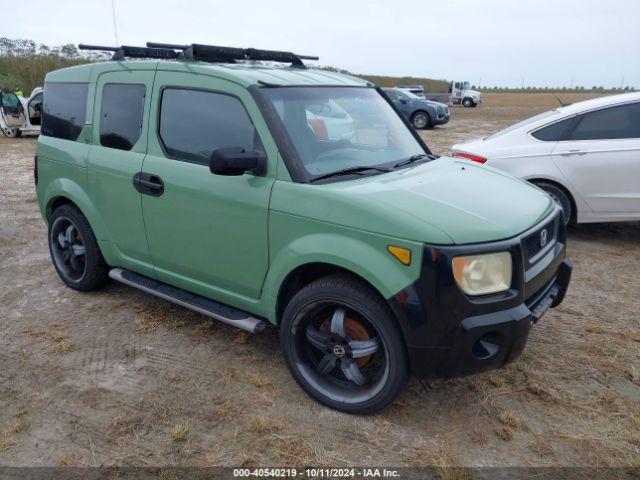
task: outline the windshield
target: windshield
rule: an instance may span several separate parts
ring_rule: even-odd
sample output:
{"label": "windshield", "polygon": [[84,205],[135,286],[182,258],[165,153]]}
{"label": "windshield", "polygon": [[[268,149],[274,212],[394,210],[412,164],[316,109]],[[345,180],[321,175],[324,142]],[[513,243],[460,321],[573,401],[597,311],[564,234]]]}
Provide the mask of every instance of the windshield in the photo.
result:
{"label": "windshield", "polygon": [[463,90],[470,90],[470,83],[467,81],[466,80],[463,84]]}
{"label": "windshield", "polygon": [[[297,152],[301,162],[309,177],[314,177],[349,168],[377,166],[399,162],[413,156],[426,153],[402,120],[382,96],[374,88],[344,87],[280,87],[262,89],[263,93],[276,110]],[[379,173],[375,171],[367,172],[372,174]]]}
{"label": "windshield", "polygon": [[518,129],[528,124],[536,122],[545,118],[550,117],[560,112],[561,111],[557,109],[553,109],[539,114],[524,120],[484,138],[484,140],[494,139],[502,136],[510,132]]}

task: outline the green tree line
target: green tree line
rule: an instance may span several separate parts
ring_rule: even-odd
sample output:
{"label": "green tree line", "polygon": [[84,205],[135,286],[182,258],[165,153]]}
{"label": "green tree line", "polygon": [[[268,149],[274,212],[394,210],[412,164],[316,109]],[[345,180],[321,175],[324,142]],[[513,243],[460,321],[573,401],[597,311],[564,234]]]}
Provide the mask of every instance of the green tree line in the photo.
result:
{"label": "green tree line", "polygon": [[31,40],[19,39],[0,38],[0,87],[5,87],[14,90],[21,90],[26,96],[37,86],[42,86],[46,74],[53,70],[98,60],[103,60],[109,57],[101,53],[86,54],[79,51],[75,45],[69,44],[52,47],[42,44],[37,44]]}

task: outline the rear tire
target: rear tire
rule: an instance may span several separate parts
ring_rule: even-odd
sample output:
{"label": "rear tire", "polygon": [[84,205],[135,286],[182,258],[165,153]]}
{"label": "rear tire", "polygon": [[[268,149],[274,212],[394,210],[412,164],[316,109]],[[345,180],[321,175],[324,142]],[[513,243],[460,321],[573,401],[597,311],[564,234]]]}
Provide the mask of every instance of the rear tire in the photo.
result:
{"label": "rear tire", "polygon": [[338,274],[316,280],[302,289],[294,296],[285,309],[280,328],[280,339],[284,357],[291,374],[304,391],[317,401],[333,409],[352,414],[369,414],[379,411],[391,403],[403,389],[408,378],[408,361],[404,339],[389,307],[374,289],[350,275]]}
{"label": "rear tire", "polygon": [[85,216],[75,206],[67,204],[59,207],[53,212],[49,221],[48,233],[50,254],[55,267],[58,274],[65,284],[71,288],[80,291],[90,291],[103,287],[108,278],[108,267],[100,251],[97,241]]}
{"label": "rear tire", "polygon": [[536,182],[535,184],[551,196],[554,201],[562,208],[564,215],[565,225],[568,225],[572,221],[574,213],[571,200],[565,192],[559,187],[553,184],[545,182]]}

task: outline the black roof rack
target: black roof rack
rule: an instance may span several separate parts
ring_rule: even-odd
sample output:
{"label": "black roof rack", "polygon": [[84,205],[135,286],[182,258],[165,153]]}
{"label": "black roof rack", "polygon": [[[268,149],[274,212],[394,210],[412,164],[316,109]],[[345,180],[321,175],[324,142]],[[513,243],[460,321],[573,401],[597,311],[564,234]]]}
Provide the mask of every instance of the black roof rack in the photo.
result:
{"label": "black roof rack", "polygon": [[251,48],[241,48],[196,44],[185,45],[154,42],[147,42],[146,47],[124,46],[117,47],[99,46],[81,44],[77,47],[81,50],[96,50],[113,52],[112,60],[122,60],[127,57],[132,58],[181,59],[190,60],[196,60],[214,63],[233,63],[239,60],[274,61],[278,62],[289,63],[294,67],[301,68],[306,68],[302,60],[319,60],[317,56],[298,55],[291,52],[281,51],[262,50]]}
{"label": "black roof rack", "polygon": [[96,50],[113,52],[112,60],[122,60],[126,57],[133,58],[146,58],[169,59],[177,59],[181,55],[172,49],[126,46],[114,47],[79,44],[78,47],[81,50]]}
{"label": "black roof rack", "polygon": [[146,47],[178,50],[182,50],[182,58],[211,62],[234,62],[240,60],[273,61],[287,63],[291,63],[293,67],[306,68],[301,60],[317,60],[320,58],[316,56],[297,55],[291,52],[281,51],[263,50],[251,48],[243,48],[227,47],[199,44],[184,45],[155,42],[147,42]]}

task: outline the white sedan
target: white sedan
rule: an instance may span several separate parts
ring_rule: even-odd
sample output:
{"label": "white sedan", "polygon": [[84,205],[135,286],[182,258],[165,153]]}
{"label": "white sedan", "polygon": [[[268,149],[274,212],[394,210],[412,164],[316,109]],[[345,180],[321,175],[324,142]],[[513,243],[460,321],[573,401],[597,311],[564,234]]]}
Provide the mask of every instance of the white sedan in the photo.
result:
{"label": "white sedan", "polygon": [[453,156],[463,157],[500,169],[537,185],[551,195],[564,210],[566,221],[587,222],[632,221],[640,220],[640,91],[593,99],[565,106],[540,114],[487,137],[452,146]]}

